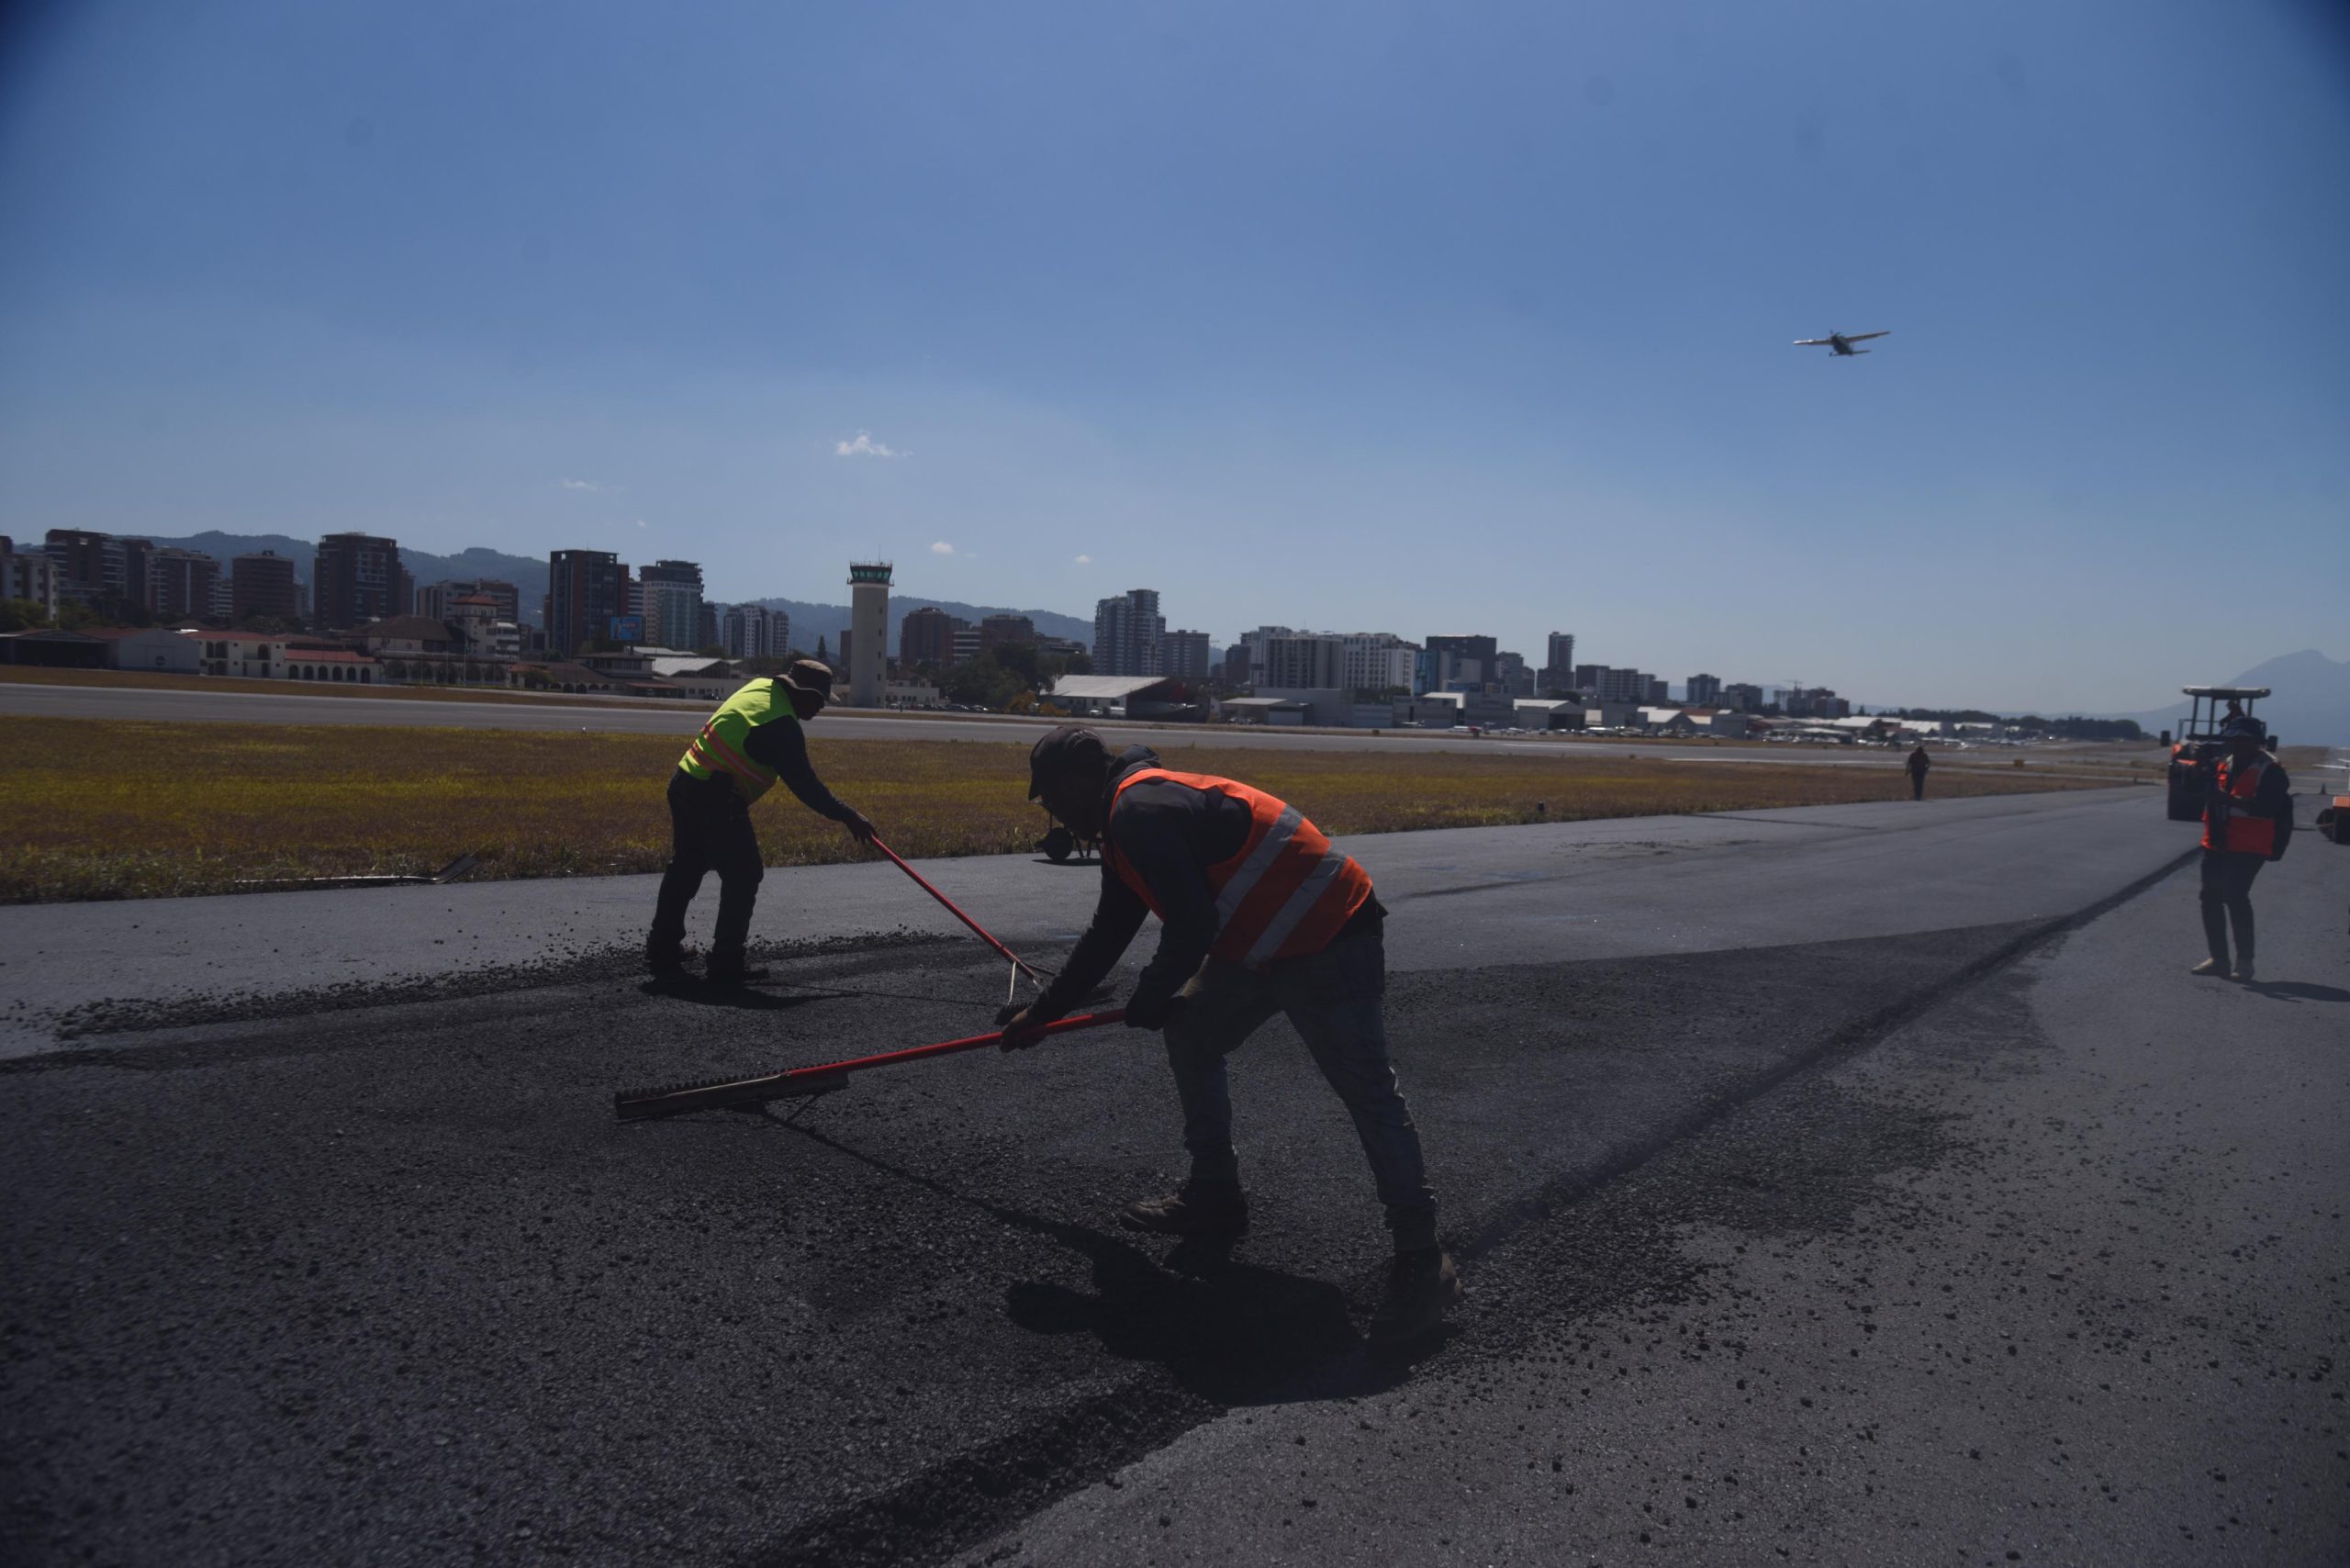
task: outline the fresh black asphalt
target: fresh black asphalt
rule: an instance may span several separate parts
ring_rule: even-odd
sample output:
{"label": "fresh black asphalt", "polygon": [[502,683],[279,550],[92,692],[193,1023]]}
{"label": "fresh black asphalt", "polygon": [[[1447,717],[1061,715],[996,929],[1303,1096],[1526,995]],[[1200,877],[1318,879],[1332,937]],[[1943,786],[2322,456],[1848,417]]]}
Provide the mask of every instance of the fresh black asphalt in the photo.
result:
{"label": "fresh black asphalt", "polygon": [[[986,1052],[864,1075],[845,1093],[768,1111],[616,1125],[614,1088],[807,1063],[980,1030],[1002,995],[1002,970],[968,944],[923,936],[778,948],[778,981],[744,996],[645,994],[621,946],[480,986],[421,980],[140,1006],[0,1068],[0,1176],[10,1193],[0,1295],[0,1556],[11,1562],[881,1562],[1146,1560],[1189,1528],[1195,1552],[1276,1556],[1278,1514],[1322,1506],[1263,1494],[1259,1464],[1227,1501],[1185,1457],[1257,1422],[1300,1421],[1308,1446],[1355,1409],[1446,1409],[1458,1452],[1415,1427],[1382,1495],[1422,1520],[1461,1515],[1516,1468],[1468,1410],[1572,1413],[1557,1361],[1609,1316],[1684,1300],[1715,1262],[1667,1243],[1730,1198],[1638,1211],[1639,1187],[1693,1158],[1751,1212],[1815,1231],[1866,1212],[1882,1173],[1937,1170],[1958,1143],[1937,1111],[1815,1076],[1968,1003],[2056,926],[2031,917],[1874,936],[1540,960],[1411,967],[1390,983],[1394,1048],[1473,1294],[1450,1333],[1409,1357],[1375,1358],[1360,1340],[1385,1243],[1352,1133],[1285,1025],[1271,1025],[1234,1060],[1240,1145],[1257,1204],[1251,1234],[1229,1249],[1179,1247],[1117,1229],[1116,1205],[1174,1181],[1181,1156],[1156,1036],[1104,1030],[1009,1059]],[[1999,1267],[1930,1251],[1909,1262],[1917,1293],[1998,1294]],[[1162,1464],[1190,1476],[1112,1553],[1100,1521]],[[1670,1417],[1732,1428],[1732,1392],[1704,1382]],[[2027,1137],[2037,1188],[2065,1182],[2062,1162]],[[1819,1313],[1832,1279],[1763,1312]],[[1330,1535],[1297,1561],[1361,1560]],[[1630,1485],[1583,1455],[1584,1485]]]}

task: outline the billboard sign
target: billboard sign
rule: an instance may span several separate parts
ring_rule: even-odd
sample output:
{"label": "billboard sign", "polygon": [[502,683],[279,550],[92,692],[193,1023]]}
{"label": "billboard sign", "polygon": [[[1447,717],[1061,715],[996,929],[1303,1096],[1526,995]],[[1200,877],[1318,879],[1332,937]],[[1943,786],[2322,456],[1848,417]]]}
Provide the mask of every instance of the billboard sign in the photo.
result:
{"label": "billboard sign", "polygon": [[616,645],[633,646],[644,642],[644,617],[641,615],[616,615],[609,618],[607,640]]}

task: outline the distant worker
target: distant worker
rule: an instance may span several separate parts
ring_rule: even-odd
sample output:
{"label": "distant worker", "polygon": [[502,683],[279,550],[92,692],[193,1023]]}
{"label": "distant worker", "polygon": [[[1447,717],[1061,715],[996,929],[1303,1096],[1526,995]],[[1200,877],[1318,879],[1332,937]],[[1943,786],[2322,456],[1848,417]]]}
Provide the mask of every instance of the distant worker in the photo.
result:
{"label": "distant worker", "polygon": [[1925,747],[1921,742],[1908,756],[1905,765],[1908,774],[1914,801],[1922,801],[1927,775],[1932,763]]}
{"label": "distant worker", "polygon": [[[2193,974],[2250,981],[2255,976],[2255,920],[2248,891],[2264,863],[2282,854],[2284,840],[2279,823],[2290,815],[2290,782],[2281,767],[2263,750],[2259,735],[2247,725],[2227,734],[2228,753],[2219,760],[2206,796],[2200,872],[2200,910],[2210,957],[2191,969]],[[2229,924],[2232,922],[2236,957],[2230,962]]]}
{"label": "distant worker", "polygon": [[715,869],[721,879],[720,903],[704,975],[711,983],[727,985],[767,977],[746,964],[747,935],[764,868],[761,852],[750,818],[750,807],[779,780],[808,808],[842,824],[859,844],[871,843],[876,829],[864,815],[834,798],[811,769],[801,727],[829,701],[833,672],[820,662],[794,660],[780,677],[752,678],[716,710],[685,754],[666,788],[673,831],[673,855],[661,881],[646,958],[655,981],[673,982],[685,979],[685,916],[707,873]]}
{"label": "distant worker", "polygon": [[1162,1030],[1184,1122],[1190,1176],[1174,1193],[1133,1202],[1120,1215],[1130,1229],[1184,1236],[1237,1234],[1248,1226],[1248,1209],[1234,1145],[1225,1058],[1276,1013],[1285,1014],[1353,1119],[1393,1238],[1394,1256],[1386,1294],[1369,1327],[1374,1343],[1398,1343],[1432,1331],[1462,1292],[1456,1269],[1438,1243],[1436,1198],[1427,1180],[1420,1139],[1389,1060],[1383,1020],[1383,913],[1368,875],[1291,805],[1234,779],[1167,770],[1149,748],[1133,745],[1113,757],[1095,731],[1062,725],[1032,749],[1030,794],[1081,840],[1102,842],[1102,883],[1092,920],[1057,980],[1004,1029],[1005,1050],[1032,1047],[1106,976],[1152,913],[1163,923],[1161,940],[1125,1010],[1127,1026]]}

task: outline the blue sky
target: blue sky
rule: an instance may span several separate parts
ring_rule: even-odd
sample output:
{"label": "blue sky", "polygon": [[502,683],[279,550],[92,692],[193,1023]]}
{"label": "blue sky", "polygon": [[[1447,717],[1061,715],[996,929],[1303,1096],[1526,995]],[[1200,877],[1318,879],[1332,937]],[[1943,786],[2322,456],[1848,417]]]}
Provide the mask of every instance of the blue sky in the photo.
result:
{"label": "blue sky", "polygon": [[[1085,612],[1102,593],[1156,586],[1172,622],[1227,639],[1259,622],[1423,633],[1485,630],[1539,660],[1545,632],[1573,630],[1588,660],[1832,686],[1867,700],[2126,710],[2300,646],[2350,653],[2350,36],[2323,6],[2164,4],[1274,5],[184,4],[18,7],[0,85],[0,530],[385,532],[426,549],[592,547],[702,560],[712,597],[839,599],[848,555],[893,555],[905,591]],[[1789,344],[1830,330],[1892,329],[1865,364]]]}

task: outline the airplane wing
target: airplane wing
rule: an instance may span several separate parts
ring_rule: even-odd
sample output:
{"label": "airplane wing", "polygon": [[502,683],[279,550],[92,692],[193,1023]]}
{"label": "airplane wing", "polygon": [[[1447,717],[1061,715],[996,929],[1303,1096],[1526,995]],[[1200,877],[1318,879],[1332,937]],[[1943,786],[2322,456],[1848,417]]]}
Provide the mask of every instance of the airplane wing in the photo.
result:
{"label": "airplane wing", "polygon": [[1792,346],[1830,346],[1830,340],[1824,339],[1817,339],[1815,340],[1799,340],[1795,342]]}
{"label": "airplane wing", "polygon": [[1889,330],[1886,330],[1857,334],[1846,334],[1846,342],[1855,342],[1865,341],[1889,335]]}

